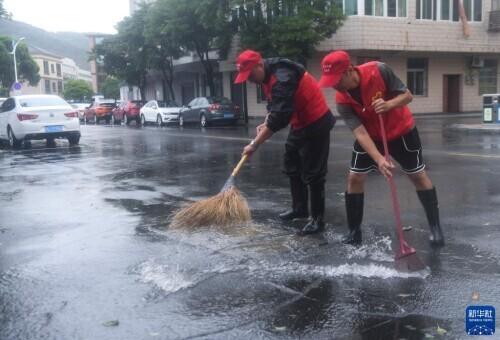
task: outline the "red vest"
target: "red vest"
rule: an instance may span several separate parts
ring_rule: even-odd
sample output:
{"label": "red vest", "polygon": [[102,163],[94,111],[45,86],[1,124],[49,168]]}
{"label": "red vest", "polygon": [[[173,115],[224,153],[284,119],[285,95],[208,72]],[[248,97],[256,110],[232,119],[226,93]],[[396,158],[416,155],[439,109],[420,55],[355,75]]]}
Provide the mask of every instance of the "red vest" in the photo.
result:
{"label": "red vest", "polygon": [[[329,108],[327,104],[322,91],[314,77],[307,72],[305,72],[300,81],[294,96],[294,111],[291,117],[290,124],[293,130],[299,130],[315,122],[324,116],[329,110]],[[270,78],[269,82],[262,84],[264,92],[268,101],[272,101],[272,89],[277,80],[273,73]]]}
{"label": "red vest", "polygon": [[[358,72],[360,76],[360,92],[363,103],[359,103],[351,97],[351,95],[347,92],[336,91],[336,104],[350,105],[356,112],[362,123],[373,140],[381,141],[382,139],[380,132],[380,128],[378,115],[374,110],[370,104],[375,100],[381,98],[388,101],[395,96],[390,96],[387,92],[385,84],[376,62],[368,62],[355,68]],[[385,129],[388,141],[393,140],[409,132],[414,127],[414,119],[412,113],[406,105],[387,112],[383,113]]]}

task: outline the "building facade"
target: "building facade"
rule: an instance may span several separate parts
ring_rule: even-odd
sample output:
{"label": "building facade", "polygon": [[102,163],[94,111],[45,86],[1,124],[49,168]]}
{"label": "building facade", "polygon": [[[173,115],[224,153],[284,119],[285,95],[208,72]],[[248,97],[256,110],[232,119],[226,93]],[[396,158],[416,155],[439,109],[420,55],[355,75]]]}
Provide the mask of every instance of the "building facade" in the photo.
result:
{"label": "building facade", "polygon": [[[464,0],[464,10],[468,20],[467,25],[460,21],[459,0],[337,0],[347,17],[342,27],[329,39],[322,42],[314,55],[307,63],[308,71],[319,79],[321,73],[320,66],[321,59],[332,50],[343,49],[349,52],[354,66],[375,59],[389,64],[395,72],[408,86],[415,97],[411,105],[413,113],[458,112],[481,111],[483,93],[500,93],[500,75],[499,71],[500,53],[500,0]],[[262,116],[266,114],[266,108],[259,88],[255,84],[236,85],[232,83],[236,73],[234,61],[240,49],[237,36],[227,60],[219,62],[214,61],[217,72],[216,81],[218,94],[229,98],[246,110],[250,116]],[[175,62],[175,86],[176,100],[181,104],[185,104],[193,98],[207,93],[203,71],[195,56],[191,55]],[[160,75],[151,71],[146,92],[146,99],[164,99],[165,93]],[[335,113],[334,91],[326,88],[325,94],[331,108]]]}
{"label": "building facade", "polygon": [[464,10],[469,22],[465,25],[459,18],[460,7],[458,0],[419,0],[413,1],[397,0],[379,0],[375,1],[345,0],[344,9],[349,16],[344,25],[331,39],[323,42],[319,48],[320,52],[311,65],[315,74],[319,74],[319,61],[324,54],[333,49],[344,49],[351,53],[353,65],[370,60],[380,60],[390,65],[407,85],[414,95],[414,100],[411,106],[415,113],[436,112],[457,112],[480,111],[482,102],[482,94],[499,92],[500,32],[495,27],[500,21],[495,15],[499,9],[500,1],[464,0]]}
{"label": "building facade", "polygon": [[82,69],[77,65],[73,59],[67,58],[62,58],[63,87],[68,80],[83,80],[92,85],[92,75],[90,71]]}
{"label": "building facade", "polygon": [[64,81],[73,80],[74,80],[78,79],[78,75],[79,69],[75,62],[72,59],[68,58],[63,58],[62,61],[62,67],[63,77]]}
{"label": "building facade", "polygon": [[91,84],[92,84],[92,75],[90,71],[78,68],[78,79],[83,80]]}
{"label": "building facade", "polygon": [[30,86],[27,84],[23,84],[22,94],[51,94],[62,95],[63,91],[63,73],[62,68],[63,62],[63,58],[41,49],[30,47],[30,52],[32,57],[38,65],[40,70],[39,72],[41,78],[39,84],[36,86]]}

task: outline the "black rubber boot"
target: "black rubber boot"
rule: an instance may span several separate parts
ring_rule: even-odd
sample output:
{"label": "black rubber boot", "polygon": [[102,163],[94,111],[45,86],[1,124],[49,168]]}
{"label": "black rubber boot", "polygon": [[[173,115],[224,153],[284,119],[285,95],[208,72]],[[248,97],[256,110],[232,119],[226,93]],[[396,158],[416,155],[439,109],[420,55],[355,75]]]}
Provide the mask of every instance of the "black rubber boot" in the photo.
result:
{"label": "black rubber boot", "polygon": [[324,219],[325,203],[325,185],[324,181],[319,183],[315,183],[310,185],[311,197],[311,220],[299,231],[298,231],[297,235],[302,236],[318,233],[322,232],[325,227]]}
{"label": "black rubber boot", "polygon": [[436,190],[435,188],[427,190],[417,191],[418,196],[425,210],[430,229],[430,239],[431,245],[436,246],[444,246],[445,243],[443,233],[440,225],[439,210],[438,200]]}
{"label": "black rubber boot", "polygon": [[290,177],[290,183],[292,199],[292,210],[290,210],[280,214],[279,217],[282,221],[291,221],[295,219],[302,218],[309,218],[308,207],[308,192],[307,185],[303,183],[300,177]]}
{"label": "black rubber boot", "polygon": [[343,237],[342,242],[345,244],[356,245],[360,245],[362,242],[362,238],[361,225],[363,217],[364,203],[364,193],[354,193],[350,194],[346,192],[345,195],[345,200],[347,220],[349,231],[347,235]]}

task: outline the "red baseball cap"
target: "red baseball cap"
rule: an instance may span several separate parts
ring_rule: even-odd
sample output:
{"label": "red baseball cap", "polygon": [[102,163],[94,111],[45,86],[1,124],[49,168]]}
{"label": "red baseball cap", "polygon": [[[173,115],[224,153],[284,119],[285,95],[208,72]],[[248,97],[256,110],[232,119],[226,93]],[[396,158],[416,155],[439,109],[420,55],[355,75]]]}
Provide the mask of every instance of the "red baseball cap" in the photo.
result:
{"label": "red baseball cap", "polygon": [[234,82],[236,84],[245,82],[248,78],[254,67],[262,60],[262,56],[258,52],[251,50],[244,50],[238,57],[236,62],[236,66],[239,73],[238,74]]}
{"label": "red baseball cap", "polygon": [[319,87],[332,87],[336,86],[339,82],[344,73],[348,70],[351,64],[350,58],[347,52],[340,50],[332,52],[324,57],[321,64],[322,68],[322,76],[319,82]]}

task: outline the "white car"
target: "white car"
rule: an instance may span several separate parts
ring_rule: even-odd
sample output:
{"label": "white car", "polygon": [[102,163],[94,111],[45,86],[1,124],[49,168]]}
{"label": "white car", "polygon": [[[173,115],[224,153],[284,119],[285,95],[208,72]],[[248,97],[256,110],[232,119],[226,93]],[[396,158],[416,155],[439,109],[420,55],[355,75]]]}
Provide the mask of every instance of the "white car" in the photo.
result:
{"label": "white car", "polygon": [[8,98],[0,98],[0,106],[4,103],[2,102],[6,102],[4,101]]}
{"label": "white car", "polygon": [[76,111],[81,122],[84,121],[85,117],[85,110],[92,104],[86,103],[71,103],[71,105]]}
{"label": "white car", "polygon": [[48,144],[53,144],[56,138],[67,138],[71,145],[78,145],[80,138],[80,125],[78,114],[72,106],[58,96],[52,95],[21,95],[8,98],[0,108],[0,139],[9,141],[11,147],[18,148],[25,141],[46,139]]}
{"label": "white car", "polygon": [[182,108],[173,101],[161,101],[153,100],[146,103],[140,110],[141,125],[145,125],[148,123],[155,123],[159,126],[166,124],[173,123],[177,123],[179,120],[179,114]]}

